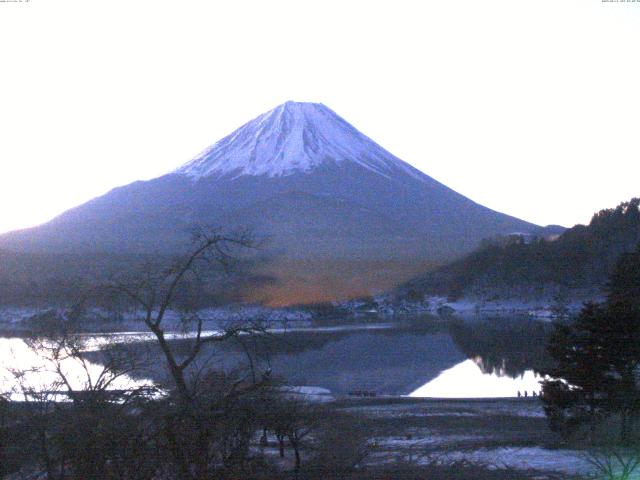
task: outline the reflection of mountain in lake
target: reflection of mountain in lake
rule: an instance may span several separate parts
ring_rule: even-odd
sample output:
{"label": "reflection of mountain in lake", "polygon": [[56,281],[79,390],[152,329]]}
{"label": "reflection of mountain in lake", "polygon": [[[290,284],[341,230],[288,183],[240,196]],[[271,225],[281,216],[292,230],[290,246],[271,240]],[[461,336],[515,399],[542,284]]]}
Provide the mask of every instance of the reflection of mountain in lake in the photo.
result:
{"label": "reflection of mountain in lake", "polygon": [[442,371],[465,359],[465,357],[457,348],[449,335],[442,333],[438,334],[390,330],[383,332],[354,332],[348,335],[342,335],[320,346],[311,348],[298,353],[285,353],[273,355],[271,362],[274,374],[284,377],[289,383],[303,385],[315,385],[325,387],[337,393],[344,393],[359,389],[374,391],[380,394],[408,394],[416,388],[434,378]]}
{"label": "reflection of mountain in lake", "polygon": [[467,357],[471,359],[486,373],[494,373],[501,376],[505,375],[515,378],[522,375],[526,370],[532,369],[538,371],[545,366],[548,361],[548,355],[546,351],[546,343],[551,327],[547,324],[533,320],[492,319],[487,321],[477,322],[455,322],[449,327],[449,331],[456,345]]}
{"label": "reflection of mountain in lake", "polygon": [[473,360],[483,372],[514,378],[519,377],[527,370],[538,370],[547,363],[546,342],[550,329],[549,325],[534,320],[512,319],[493,319],[484,321],[462,322],[455,321],[439,332],[423,330],[393,329],[379,331],[314,334],[294,334],[288,338],[286,351],[274,343],[275,351],[271,361],[274,373],[294,384],[308,384],[322,386],[339,393],[360,389],[375,391],[382,394],[407,394],[435,378],[442,372],[467,359]]}
{"label": "reflection of mountain in lake", "polygon": [[[258,379],[270,368],[273,376],[293,385],[311,385],[327,388],[336,393],[343,394],[359,389],[384,394],[407,394],[436,377],[441,372],[466,359],[447,333],[435,333],[431,330],[382,329],[378,330],[350,330],[315,332],[289,332],[244,340],[240,342],[229,341],[202,349],[202,357],[211,360],[212,368],[228,370],[247,364],[246,352],[250,351],[255,357],[253,364]],[[160,381],[169,381],[169,377],[164,369],[160,351],[152,341],[126,345],[147,360],[148,369],[139,373]],[[187,343],[192,340],[171,340],[172,346],[179,357],[188,353]],[[93,361],[101,362],[100,352],[91,352],[86,355]]]}

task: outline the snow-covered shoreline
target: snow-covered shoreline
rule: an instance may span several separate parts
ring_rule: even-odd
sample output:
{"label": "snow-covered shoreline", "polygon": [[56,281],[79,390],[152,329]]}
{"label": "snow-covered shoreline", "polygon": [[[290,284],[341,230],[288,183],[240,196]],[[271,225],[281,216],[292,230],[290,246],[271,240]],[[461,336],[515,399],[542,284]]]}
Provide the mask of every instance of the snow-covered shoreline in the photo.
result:
{"label": "snow-covered shoreline", "polygon": [[341,309],[355,316],[367,314],[372,314],[387,318],[402,315],[413,315],[428,314],[443,317],[457,316],[466,318],[473,317],[507,316],[522,317],[544,320],[551,320],[576,315],[587,301],[601,302],[605,296],[600,292],[590,290],[588,291],[577,291],[572,295],[562,299],[555,297],[544,296],[525,298],[514,297],[492,298],[468,296],[453,300],[443,296],[431,295],[426,295],[416,300],[408,300],[405,296],[381,295],[364,300],[360,299],[351,300],[335,304],[337,308]]}
{"label": "snow-covered shoreline", "polygon": [[[327,328],[352,328],[355,319],[358,323],[375,323],[382,324],[397,319],[431,315],[435,318],[459,318],[514,317],[551,321],[576,315],[587,301],[602,301],[603,293],[591,292],[582,292],[562,301],[555,298],[542,297],[526,299],[518,298],[498,298],[464,297],[453,301],[442,296],[426,296],[416,301],[389,295],[381,295],[364,299],[355,299],[318,306],[304,306],[273,308],[257,305],[233,305],[204,309],[197,313],[203,320],[205,328],[214,329],[224,325],[245,322],[260,324],[272,329],[304,329],[320,331]],[[132,311],[115,313],[96,308],[85,311],[81,326],[88,332],[134,332],[145,331],[141,312]],[[53,317],[66,318],[66,309],[47,307],[0,307],[0,330],[19,333],[31,330]],[[167,331],[178,331],[183,328],[180,312],[168,311],[164,318]]]}

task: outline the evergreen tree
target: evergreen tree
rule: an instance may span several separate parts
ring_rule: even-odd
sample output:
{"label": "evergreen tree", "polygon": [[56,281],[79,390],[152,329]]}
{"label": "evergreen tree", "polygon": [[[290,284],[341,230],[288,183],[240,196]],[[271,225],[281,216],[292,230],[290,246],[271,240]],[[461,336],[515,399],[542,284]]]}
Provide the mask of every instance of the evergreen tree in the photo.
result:
{"label": "evergreen tree", "polygon": [[556,366],[543,373],[552,378],[543,381],[543,399],[546,413],[550,420],[552,428],[567,433],[575,430],[582,425],[589,424],[593,435],[596,423],[606,417],[617,416],[620,420],[620,435],[622,443],[629,441],[634,417],[640,410],[640,389],[638,379],[640,364],[640,247],[634,253],[621,256],[609,281],[609,294],[604,305],[587,304],[573,323],[558,325],[550,339],[548,348]]}
{"label": "evergreen tree", "polygon": [[636,250],[632,253],[622,255],[617,263],[616,267],[611,275],[608,287],[609,291],[608,299],[608,303],[612,305],[621,305],[628,309],[636,311],[640,309],[640,244],[638,244]]}
{"label": "evergreen tree", "polygon": [[557,326],[549,341],[548,350],[555,363],[554,368],[544,372],[550,379],[543,381],[542,388],[544,407],[552,429],[564,433],[571,433],[584,424],[595,425],[595,420],[608,414],[606,394],[608,390],[607,365],[599,339],[605,312],[602,306],[594,304],[587,304],[573,325],[562,324]]}

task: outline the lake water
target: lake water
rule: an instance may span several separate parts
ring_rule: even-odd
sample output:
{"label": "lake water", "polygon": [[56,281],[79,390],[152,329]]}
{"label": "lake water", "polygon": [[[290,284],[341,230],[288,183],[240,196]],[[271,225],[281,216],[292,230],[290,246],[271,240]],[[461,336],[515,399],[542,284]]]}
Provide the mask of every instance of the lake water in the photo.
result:
{"label": "lake water", "polygon": [[[277,333],[253,345],[257,358],[256,369],[269,371],[289,384],[319,386],[340,394],[363,392],[379,395],[407,395],[415,397],[466,398],[477,397],[515,397],[519,393],[539,391],[539,377],[533,372],[547,361],[544,349],[548,326],[539,322],[502,319],[470,322],[455,322],[445,325],[369,325],[365,328],[359,327],[326,328],[322,330],[292,330],[286,333]],[[17,387],[12,368],[31,371],[20,380],[35,388],[45,389],[58,378],[54,365],[29,348],[22,338],[0,338],[0,380],[4,392]],[[84,366],[75,359],[63,361],[64,372],[78,388],[88,381],[86,366],[91,375],[99,375],[101,368],[98,348],[105,337],[90,337]],[[212,359],[216,368],[227,369],[243,363],[245,347],[230,343],[204,354]],[[124,390],[148,377],[160,378],[162,374],[157,369],[140,373],[135,380],[124,375],[112,387]],[[114,337],[121,341],[133,342],[133,349],[141,350],[154,344],[147,336],[123,335]],[[157,366],[163,364],[157,359],[151,363]]]}
{"label": "lake water", "polygon": [[[0,338],[0,392],[17,401],[34,392],[51,392],[54,398],[61,399],[52,392],[69,390],[63,383],[63,377],[71,389],[78,391],[87,389],[96,384],[103,378],[104,366],[99,363],[90,361],[86,358],[76,358],[68,356],[63,352],[56,354],[46,348],[36,349],[22,338],[14,337]],[[126,390],[137,386],[150,384],[146,381],[132,378],[126,375],[115,377],[110,385],[111,389]],[[94,349],[97,342],[90,341],[87,345],[88,350]]]}

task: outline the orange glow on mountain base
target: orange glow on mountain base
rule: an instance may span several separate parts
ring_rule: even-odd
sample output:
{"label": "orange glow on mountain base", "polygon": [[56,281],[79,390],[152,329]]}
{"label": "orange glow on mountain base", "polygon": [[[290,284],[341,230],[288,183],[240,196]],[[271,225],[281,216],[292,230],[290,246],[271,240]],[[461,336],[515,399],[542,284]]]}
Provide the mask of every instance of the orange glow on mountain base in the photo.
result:
{"label": "orange glow on mountain base", "polygon": [[433,268],[434,264],[426,261],[392,260],[361,261],[357,260],[286,260],[266,268],[263,273],[274,276],[276,280],[273,284],[261,287],[246,293],[245,300],[249,302],[257,302],[274,307],[342,300],[377,294],[393,288],[412,278]]}

